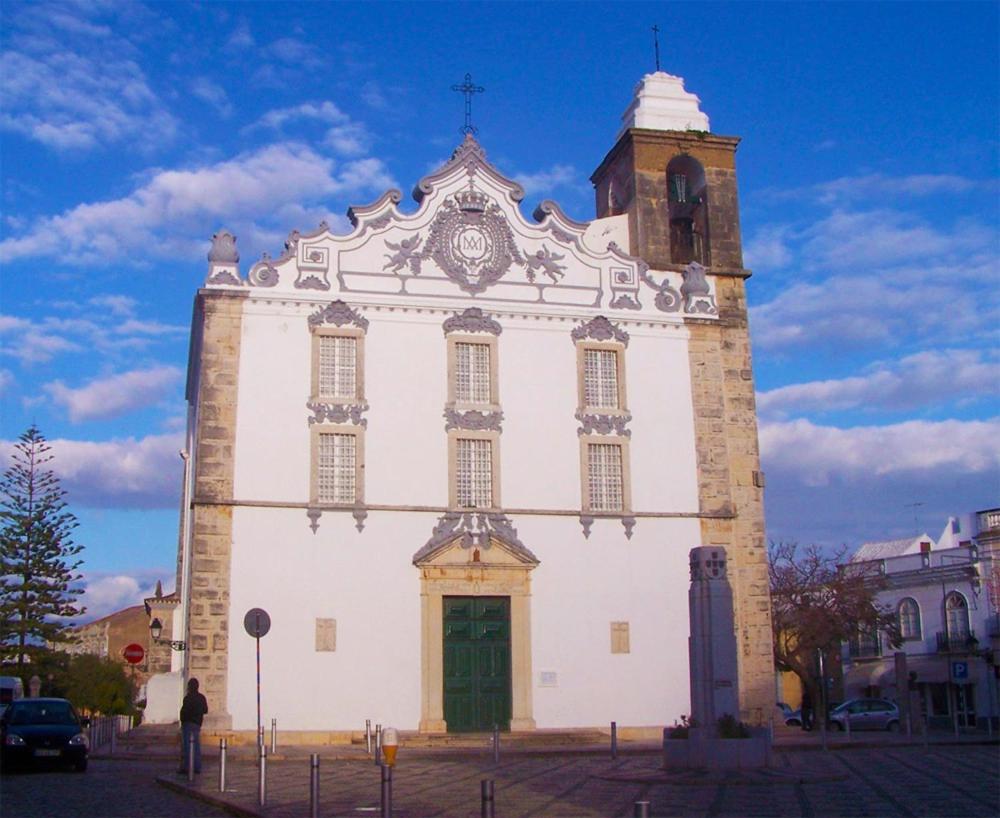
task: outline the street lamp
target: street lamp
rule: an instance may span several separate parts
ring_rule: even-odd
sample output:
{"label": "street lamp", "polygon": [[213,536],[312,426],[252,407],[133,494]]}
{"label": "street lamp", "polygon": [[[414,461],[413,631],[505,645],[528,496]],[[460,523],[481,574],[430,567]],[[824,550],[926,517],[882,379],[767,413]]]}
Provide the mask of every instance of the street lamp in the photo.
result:
{"label": "street lamp", "polygon": [[187,646],[184,641],[170,640],[161,640],[160,638],[163,629],[162,624],[158,618],[154,618],[151,622],[149,628],[153,642],[159,644],[168,644],[171,650],[182,651],[186,650]]}

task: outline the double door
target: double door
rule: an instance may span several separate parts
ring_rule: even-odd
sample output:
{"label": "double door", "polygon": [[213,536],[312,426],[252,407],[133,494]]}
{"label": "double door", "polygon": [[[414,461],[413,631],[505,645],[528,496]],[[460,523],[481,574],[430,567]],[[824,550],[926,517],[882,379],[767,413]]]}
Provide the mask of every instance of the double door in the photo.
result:
{"label": "double door", "polygon": [[509,729],[511,714],[511,680],[510,597],[445,596],[443,600],[444,649],[443,653],[444,715],[449,732],[489,731],[496,725],[503,730]]}

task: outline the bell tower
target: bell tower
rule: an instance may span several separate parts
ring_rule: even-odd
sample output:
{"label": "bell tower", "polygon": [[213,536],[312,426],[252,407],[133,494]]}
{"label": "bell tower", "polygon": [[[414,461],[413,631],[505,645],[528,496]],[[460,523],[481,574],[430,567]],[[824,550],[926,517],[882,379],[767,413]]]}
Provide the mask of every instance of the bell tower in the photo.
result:
{"label": "bell tower", "polygon": [[686,314],[682,317],[690,333],[688,350],[696,443],[702,545],[726,547],[734,596],[741,718],[757,724],[767,723],[773,703],[773,661],[763,503],[764,479],[760,467],[745,284],[751,273],[743,267],[734,155],[740,138],[712,134],[698,97],[685,90],[682,78],[659,71],[646,75],[636,87],[615,144],[591,177],[596,193],[597,217],[627,216],[630,254],[642,257],[653,271],[680,271],[693,261],[705,266],[708,279],[714,279],[718,319]]}

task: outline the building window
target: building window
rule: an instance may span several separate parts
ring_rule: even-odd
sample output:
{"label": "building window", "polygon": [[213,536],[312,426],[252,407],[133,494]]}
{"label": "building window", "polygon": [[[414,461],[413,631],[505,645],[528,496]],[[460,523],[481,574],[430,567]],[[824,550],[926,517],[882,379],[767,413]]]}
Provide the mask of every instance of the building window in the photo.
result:
{"label": "building window", "polygon": [[584,402],[587,407],[620,409],[618,378],[618,351],[607,349],[584,349]]}
{"label": "building window", "polygon": [[490,344],[484,343],[456,342],[455,347],[455,371],[454,394],[456,403],[479,404],[491,404],[491,367]]}
{"label": "building window", "polygon": [[599,512],[620,512],[626,510],[625,497],[623,445],[616,442],[586,442],[587,510]]}
{"label": "building window", "polygon": [[355,505],[362,502],[362,476],[363,471],[362,448],[363,437],[360,428],[323,425],[315,425],[313,429],[313,473],[312,498],[314,502],[328,504]]}
{"label": "building window", "polygon": [[314,402],[339,403],[356,403],[363,400],[363,383],[362,350],[363,334],[353,329],[330,330],[320,329],[313,332],[313,363],[312,396]]}
{"label": "building window", "polygon": [[495,445],[497,441],[496,436],[487,435],[473,437],[455,436],[451,439],[453,451],[452,490],[452,505],[461,508],[489,508],[496,507],[494,488],[496,481]]}
{"label": "building window", "polygon": [[611,622],[611,654],[626,654],[630,653],[630,631],[629,622]]}
{"label": "building window", "polygon": [[448,387],[447,406],[453,409],[474,408],[484,412],[485,408],[495,409],[499,407],[497,368],[497,337],[484,333],[476,335],[459,335],[453,334],[448,336]]}
{"label": "building window", "polygon": [[609,414],[623,414],[626,408],[624,382],[623,348],[616,344],[579,343],[578,348],[579,392],[578,398],[581,410],[586,413]]}
{"label": "building window", "polygon": [[954,643],[967,640],[971,635],[967,603],[964,597],[956,592],[950,592],[945,600],[946,630],[949,642]]}
{"label": "building window", "polygon": [[880,633],[877,631],[866,630],[862,629],[854,639],[850,640],[849,646],[851,658],[874,658],[882,655]]}
{"label": "building window", "polygon": [[898,616],[900,631],[902,638],[906,640],[917,640],[921,638],[920,612],[917,602],[911,598],[906,598],[899,603]]}

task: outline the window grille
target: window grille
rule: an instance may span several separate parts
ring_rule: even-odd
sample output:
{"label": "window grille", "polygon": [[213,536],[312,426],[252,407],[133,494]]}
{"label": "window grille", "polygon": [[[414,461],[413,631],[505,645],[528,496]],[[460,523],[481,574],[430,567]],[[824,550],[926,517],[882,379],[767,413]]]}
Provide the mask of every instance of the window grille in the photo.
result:
{"label": "window grille", "polygon": [[618,354],[617,350],[588,349],[584,350],[584,398],[586,407],[603,408],[620,408],[618,377]]}
{"label": "window grille", "polygon": [[356,436],[348,434],[320,434],[318,444],[317,498],[319,502],[334,503],[354,503],[356,499]]}
{"label": "window grille", "polygon": [[474,343],[457,343],[455,347],[455,401],[461,403],[489,404],[491,400],[490,348],[488,344]]}
{"label": "window grille", "polygon": [[492,444],[490,440],[458,438],[456,442],[456,499],[458,506],[465,508],[490,508],[493,504],[492,479]]}
{"label": "window grille", "polygon": [[353,400],[357,397],[357,339],[349,336],[319,336],[319,397]]}
{"label": "window grille", "polygon": [[622,447],[617,444],[602,444],[588,444],[588,473],[589,509],[595,511],[620,511],[624,509],[622,458]]}

